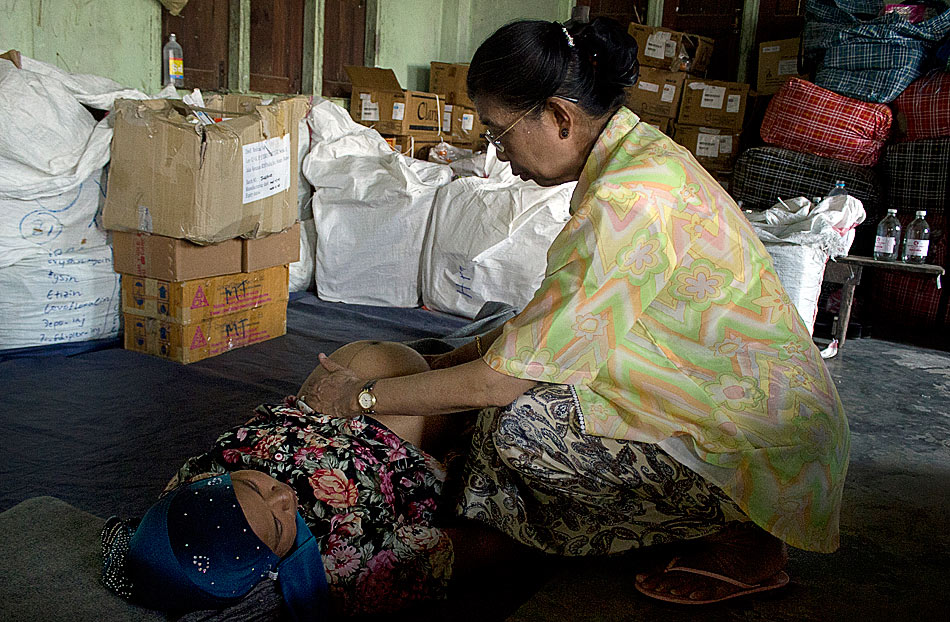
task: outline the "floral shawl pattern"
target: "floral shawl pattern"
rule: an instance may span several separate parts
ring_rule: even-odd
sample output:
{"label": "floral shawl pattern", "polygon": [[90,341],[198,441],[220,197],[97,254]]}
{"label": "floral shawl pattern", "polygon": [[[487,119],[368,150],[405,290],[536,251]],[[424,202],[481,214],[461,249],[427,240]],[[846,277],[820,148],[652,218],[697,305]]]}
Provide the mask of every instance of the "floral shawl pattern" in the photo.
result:
{"label": "floral shawl pattern", "polygon": [[260,470],[293,487],[298,496],[301,514],[319,541],[335,613],[349,615],[394,611],[422,599],[444,598],[454,556],[448,536],[433,524],[437,501],[445,477],[440,464],[372,419],[364,417],[345,419],[303,414],[289,397],[286,405],[258,406],[254,419],[219,436],[210,452],[189,459],[169,484],[168,490],[208,475],[246,469]]}

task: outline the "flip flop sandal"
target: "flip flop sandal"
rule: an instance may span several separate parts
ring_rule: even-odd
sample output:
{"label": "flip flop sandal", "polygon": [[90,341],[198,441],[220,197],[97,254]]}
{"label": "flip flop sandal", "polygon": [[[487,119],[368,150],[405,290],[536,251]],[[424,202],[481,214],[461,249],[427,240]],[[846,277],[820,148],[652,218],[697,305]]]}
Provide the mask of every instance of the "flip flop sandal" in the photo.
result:
{"label": "flip flop sandal", "polygon": [[652,591],[645,588],[639,583],[635,584],[636,589],[645,595],[655,599],[680,604],[710,604],[720,602],[738,597],[777,589],[787,585],[790,579],[787,573],[780,571],[768,578],[757,584],[748,584],[724,575],[704,570],[691,568],[677,565],[679,558],[673,558],[668,566],[664,569],[663,573],[678,572],[694,574],[707,577],[739,589],[719,598],[699,600],[691,599],[686,596],[678,596]]}

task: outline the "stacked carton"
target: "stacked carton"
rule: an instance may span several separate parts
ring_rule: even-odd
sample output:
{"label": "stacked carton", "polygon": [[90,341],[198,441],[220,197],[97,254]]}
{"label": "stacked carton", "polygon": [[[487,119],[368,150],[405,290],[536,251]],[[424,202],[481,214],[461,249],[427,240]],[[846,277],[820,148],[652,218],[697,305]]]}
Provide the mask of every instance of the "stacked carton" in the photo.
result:
{"label": "stacked carton", "polygon": [[468,97],[466,84],[468,72],[468,65],[439,62],[430,62],[430,91],[441,95],[446,101],[442,132],[452,137],[449,142],[457,146],[474,150],[485,146],[485,127],[480,121],[473,101]]}
{"label": "stacked carton", "polygon": [[350,104],[350,115],[358,123],[374,128],[383,135],[394,149],[408,155],[418,155],[440,141],[445,133],[442,122],[446,107],[445,97],[436,93],[408,90],[402,88],[392,69],[346,65],[345,69],[353,85]]}
{"label": "stacked carton", "polygon": [[308,107],[305,98],[281,99],[266,105],[258,98],[242,96],[215,96],[204,109],[167,101],[117,102],[109,184],[103,217],[106,227],[113,230],[114,269],[121,274],[125,348],[188,363],[285,334],[288,293],[288,264],[299,260],[299,226],[297,222],[297,128]]}
{"label": "stacked carton", "polygon": [[682,99],[673,137],[680,144],[687,148],[705,168],[711,171],[730,171],[738,153],[738,142],[742,129],[749,92],[749,84],[715,81],[690,77],[685,80]]}

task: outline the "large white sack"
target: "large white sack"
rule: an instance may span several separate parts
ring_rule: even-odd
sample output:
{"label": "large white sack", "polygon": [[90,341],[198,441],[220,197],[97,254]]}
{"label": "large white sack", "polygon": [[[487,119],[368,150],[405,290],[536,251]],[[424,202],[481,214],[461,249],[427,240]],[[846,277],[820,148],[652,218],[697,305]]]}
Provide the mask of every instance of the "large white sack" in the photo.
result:
{"label": "large white sack", "polygon": [[109,116],[97,123],[82,103],[97,108],[108,109],[117,97],[146,98],[144,93],[123,88],[113,81],[95,76],[69,74],[51,65],[23,57],[23,69],[17,69],[11,61],[0,60],[0,158],[0,198],[25,200],[58,195],[73,189],[108,162],[112,131]]}
{"label": "large white sack", "polygon": [[300,257],[298,261],[290,264],[289,269],[289,291],[294,292],[313,289],[314,283],[314,269],[316,245],[316,232],[313,217],[300,221]]}
{"label": "large white sack", "polygon": [[314,158],[321,161],[328,161],[345,156],[377,156],[390,158],[396,154],[376,130],[359,124],[352,120],[348,112],[338,105],[326,99],[314,97],[311,109],[306,118],[309,126],[310,142],[310,149],[314,154]]}
{"label": "large white sack", "polygon": [[57,255],[36,255],[28,257],[17,263],[0,269],[0,346],[0,350],[23,347],[51,345],[113,337],[118,335],[120,323],[119,316],[120,295],[119,275],[113,272],[112,249],[107,245],[78,252],[68,252]]}
{"label": "large white sack", "polygon": [[815,206],[805,196],[783,201],[769,209],[749,216],[750,222],[772,258],[778,276],[809,331],[813,332],[826,261],[831,257],[847,255],[854,238],[854,228],[865,220],[866,215],[861,201],[851,196],[827,197]]}
{"label": "large white sack", "polygon": [[544,276],[548,248],[569,219],[570,198],[576,184],[571,183],[545,189],[532,182],[525,182],[511,174],[508,165],[501,166],[491,151],[488,155],[488,169],[494,175],[490,178],[466,177],[458,179],[441,189],[436,198],[423,252],[422,269],[423,279],[422,292],[424,304],[429,308],[473,318],[485,302],[494,301],[506,303],[520,310],[531,300]]}
{"label": "large white sack", "polygon": [[391,152],[383,156],[347,156],[320,162],[313,158],[315,147],[308,157],[307,175],[314,187],[313,210],[317,233],[315,277],[318,297],[330,301],[382,306],[417,307],[420,299],[420,260],[426,228],[436,191],[451,180],[452,172],[448,166],[416,160]]}
{"label": "large white sack", "polygon": [[29,256],[42,255],[54,255],[86,248],[102,246],[108,243],[106,231],[97,226],[97,218],[105,193],[106,184],[102,178],[102,171],[98,170],[77,187],[68,190],[61,194],[43,198],[25,200],[0,198],[0,268],[14,264]]}
{"label": "large white sack", "polygon": [[310,133],[308,119],[305,117],[300,120],[298,127],[298,186],[297,190],[298,218],[301,222],[312,217],[312,213],[310,203],[312,195],[312,186],[306,178],[303,169],[304,162],[307,154],[310,148]]}

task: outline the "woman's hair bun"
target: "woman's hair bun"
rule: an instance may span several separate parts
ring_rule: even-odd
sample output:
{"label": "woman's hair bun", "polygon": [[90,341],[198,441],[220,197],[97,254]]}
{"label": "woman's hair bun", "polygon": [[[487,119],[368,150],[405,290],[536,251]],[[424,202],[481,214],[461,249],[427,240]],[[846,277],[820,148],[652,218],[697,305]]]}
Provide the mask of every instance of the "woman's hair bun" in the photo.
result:
{"label": "woman's hair bun", "polygon": [[638,48],[636,40],[615,20],[603,17],[598,17],[588,23],[576,23],[569,29],[582,55],[586,54],[594,69],[596,82],[626,87],[635,85],[639,77]]}

